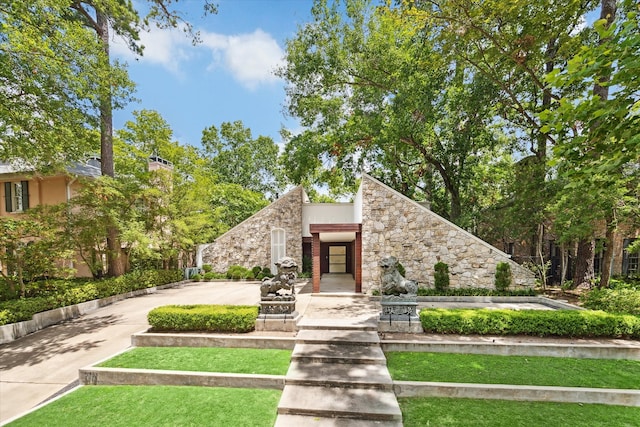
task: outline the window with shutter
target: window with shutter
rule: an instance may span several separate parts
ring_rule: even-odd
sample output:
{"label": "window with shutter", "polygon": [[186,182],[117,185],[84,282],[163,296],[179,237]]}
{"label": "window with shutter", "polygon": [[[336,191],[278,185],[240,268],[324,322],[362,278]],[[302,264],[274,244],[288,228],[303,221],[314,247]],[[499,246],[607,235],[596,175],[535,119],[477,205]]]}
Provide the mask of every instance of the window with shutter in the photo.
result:
{"label": "window with shutter", "polygon": [[22,212],[29,208],[29,185],[28,181],[22,181],[18,182],[6,182],[4,186],[5,194],[5,208],[6,212]]}

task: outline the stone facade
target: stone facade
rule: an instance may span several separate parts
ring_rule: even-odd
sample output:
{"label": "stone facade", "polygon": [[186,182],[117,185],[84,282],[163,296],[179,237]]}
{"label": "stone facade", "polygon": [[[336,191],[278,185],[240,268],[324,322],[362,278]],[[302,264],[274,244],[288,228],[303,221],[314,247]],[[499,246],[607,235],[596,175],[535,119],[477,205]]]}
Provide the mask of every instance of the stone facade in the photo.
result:
{"label": "stone facade", "polygon": [[302,266],[302,215],[303,191],[302,187],[298,187],[219,237],[212,243],[202,246],[202,264],[212,264],[213,271],[220,272],[226,272],[230,265],[240,265],[250,269],[255,266],[271,267],[271,231],[278,228],[285,230],[286,248],[286,256],[292,257],[298,264]]}
{"label": "stone facade", "polygon": [[456,288],[469,287],[490,288],[494,286],[496,265],[500,262],[509,262],[512,269],[514,288],[534,286],[534,277],[532,273],[510,259],[508,255],[437,215],[426,208],[368,176],[363,174],[362,183],[362,276],[363,292],[369,293],[380,286],[380,268],[378,264],[383,257],[395,256],[406,269],[405,278],[417,281],[421,287],[433,287],[433,266],[440,261],[448,264],[450,273],[450,286]]}

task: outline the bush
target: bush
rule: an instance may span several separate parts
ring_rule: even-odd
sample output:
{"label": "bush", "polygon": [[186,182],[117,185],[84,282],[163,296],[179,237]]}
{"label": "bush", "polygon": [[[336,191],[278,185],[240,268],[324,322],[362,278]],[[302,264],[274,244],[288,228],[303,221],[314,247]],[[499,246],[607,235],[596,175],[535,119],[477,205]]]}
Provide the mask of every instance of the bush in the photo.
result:
{"label": "bush", "polygon": [[191,275],[191,280],[197,282],[203,279],[203,276],[197,273],[192,276]]}
{"label": "bush", "polygon": [[619,287],[615,289],[594,289],[582,296],[582,300],[584,307],[594,310],[601,310],[614,313],[630,314],[640,316],[640,290],[636,290],[632,288]]}
{"label": "bush", "polygon": [[258,276],[262,273],[262,269],[263,270],[261,266],[254,266],[252,269],[253,276],[256,278],[260,278]]}
{"label": "bush", "polygon": [[257,306],[234,306],[212,305],[172,305],[155,308],[148,313],[148,321],[154,331],[192,331],[225,332],[243,333],[253,331],[259,310]]}
{"label": "bush", "polygon": [[506,291],[512,284],[512,276],[510,264],[506,262],[499,262],[496,267],[495,278],[495,286],[496,290],[501,291]]}
{"label": "bush", "polygon": [[509,310],[473,309],[422,309],[420,313],[421,323],[426,333],[478,334],[483,335],[529,335],[533,336],[598,337],[634,338],[640,337],[640,319],[636,316],[606,313],[601,311],[575,310]]}
{"label": "bush", "polygon": [[215,279],[216,279],[217,276],[216,273],[212,272],[206,272],[203,277],[205,281],[211,281]]}
{"label": "bush", "polygon": [[499,291],[494,289],[482,288],[451,288],[440,290],[432,288],[427,288],[419,287],[417,294],[419,296],[535,296],[537,295],[534,289],[523,289]]}
{"label": "bush", "polygon": [[434,265],[434,283],[435,289],[441,291],[447,289],[449,286],[449,272],[448,265],[443,262],[439,262]]}
{"label": "bush", "polygon": [[204,264],[202,267],[202,271],[203,269],[204,273],[208,273],[212,271],[212,266],[209,264]]}
{"label": "bush", "polygon": [[183,272],[179,270],[148,270],[144,271],[135,271],[119,277],[88,281],[75,279],[67,280],[56,280],[49,282],[47,286],[41,284],[43,295],[26,298],[0,302],[0,312],[9,311],[10,315],[0,315],[0,325],[22,321],[31,320],[34,314],[53,309],[97,299],[130,292],[135,290],[158,286],[180,281],[183,279]]}
{"label": "bush", "polygon": [[244,267],[238,265],[230,266],[226,273],[226,278],[235,280],[242,279],[253,279],[255,278],[252,271]]}
{"label": "bush", "polygon": [[406,270],[404,266],[399,262],[398,262],[396,267],[398,272],[402,277],[406,277]]}

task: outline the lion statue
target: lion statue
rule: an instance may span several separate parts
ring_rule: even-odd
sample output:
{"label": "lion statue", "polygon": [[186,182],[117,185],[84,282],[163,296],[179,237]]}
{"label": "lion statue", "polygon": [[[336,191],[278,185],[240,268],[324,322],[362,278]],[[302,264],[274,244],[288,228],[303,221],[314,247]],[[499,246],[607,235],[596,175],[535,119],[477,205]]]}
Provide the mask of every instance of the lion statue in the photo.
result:
{"label": "lion statue", "polygon": [[384,295],[399,295],[404,294],[413,295],[417,295],[418,284],[414,281],[408,280],[403,277],[397,269],[398,261],[394,256],[384,257],[379,263],[379,265],[382,269],[381,278],[381,293]]}
{"label": "lion statue", "polygon": [[297,272],[298,266],[295,260],[290,257],[284,257],[275,263],[277,270],[277,274],[272,278],[264,278],[260,287],[262,299],[269,296],[276,296],[282,294],[282,291],[289,291],[292,297],[295,293],[295,289],[294,285],[297,277]]}

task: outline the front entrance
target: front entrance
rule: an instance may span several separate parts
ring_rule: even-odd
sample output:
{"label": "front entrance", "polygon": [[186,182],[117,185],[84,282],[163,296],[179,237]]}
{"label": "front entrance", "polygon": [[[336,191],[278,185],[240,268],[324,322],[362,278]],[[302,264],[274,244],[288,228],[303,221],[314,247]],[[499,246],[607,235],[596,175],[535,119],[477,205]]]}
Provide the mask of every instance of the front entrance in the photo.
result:
{"label": "front entrance", "polygon": [[313,281],[313,293],[319,293],[321,277],[326,274],[351,276],[354,282],[353,292],[361,293],[361,224],[310,224],[310,231],[312,235]]}
{"label": "front entrance", "polygon": [[329,273],[348,273],[353,275],[354,269],[354,259],[353,254],[354,246],[354,242],[321,242],[320,254],[321,268],[321,274],[323,275]]}

